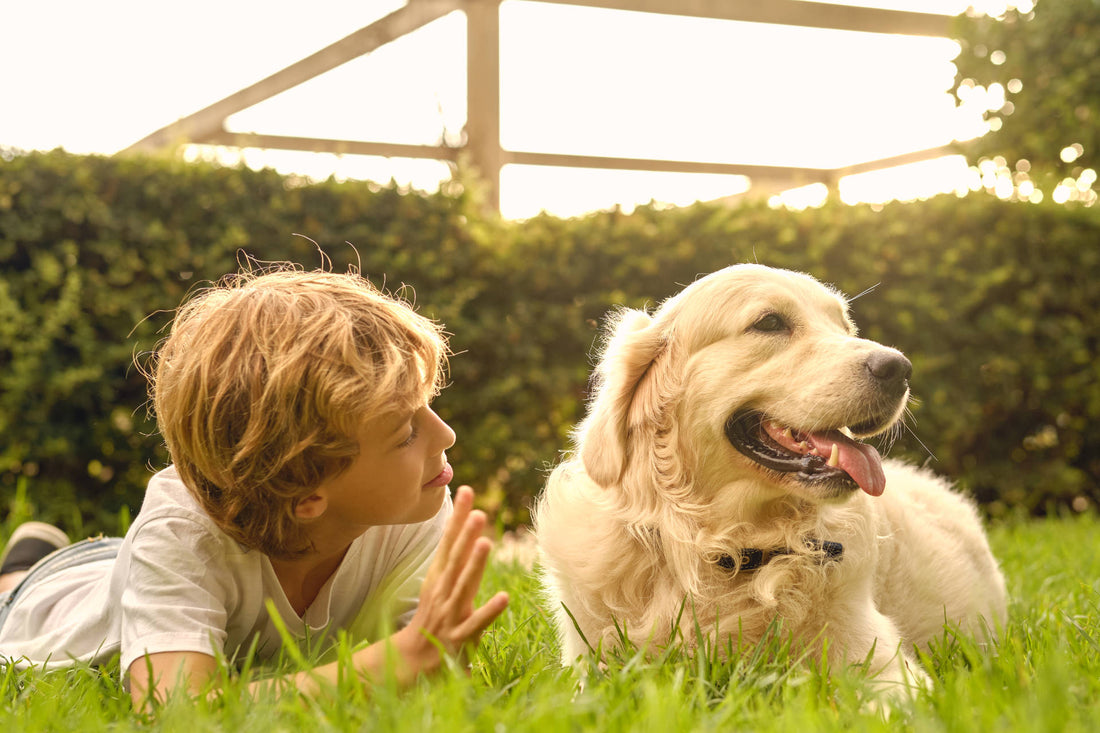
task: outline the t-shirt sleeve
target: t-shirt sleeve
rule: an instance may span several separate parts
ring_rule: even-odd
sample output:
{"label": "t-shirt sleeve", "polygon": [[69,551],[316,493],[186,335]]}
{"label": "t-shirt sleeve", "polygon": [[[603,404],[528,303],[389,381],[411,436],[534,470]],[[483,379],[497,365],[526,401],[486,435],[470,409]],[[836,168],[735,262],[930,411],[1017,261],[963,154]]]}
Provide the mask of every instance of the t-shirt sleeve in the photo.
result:
{"label": "t-shirt sleeve", "polygon": [[453,505],[448,495],[436,516],[426,522],[392,528],[390,560],[387,564],[383,579],[365,601],[362,607],[347,629],[349,636],[357,642],[374,642],[407,625],[415,614],[418,606],[420,590],[447,522],[453,512]]}
{"label": "t-shirt sleeve", "polygon": [[223,652],[226,639],[229,608],[235,596],[230,572],[218,556],[225,551],[222,540],[200,522],[186,517],[169,516],[151,519],[138,529],[133,539],[121,602],[121,667],[124,673],[133,661],[148,653],[169,652],[197,652],[215,655]]}

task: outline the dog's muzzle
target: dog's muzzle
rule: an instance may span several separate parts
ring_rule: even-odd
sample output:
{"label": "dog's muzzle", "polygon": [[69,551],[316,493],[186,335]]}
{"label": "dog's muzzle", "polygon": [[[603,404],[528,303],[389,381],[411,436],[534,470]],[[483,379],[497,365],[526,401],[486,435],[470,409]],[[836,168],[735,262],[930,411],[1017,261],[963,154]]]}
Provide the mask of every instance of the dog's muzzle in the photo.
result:
{"label": "dog's muzzle", "polygon": [[791,476],[804,483],[815,484],[834,491],[862,489],[871,496],[879,496],[885,490],[885,479],[880,456],[874,447],[858,441],[839,428],[822,432],[804,433],[771,420],[758,411],[749,410],[736,413],[726,421],[725,433],[728,440],[738,451],[764,468]]}

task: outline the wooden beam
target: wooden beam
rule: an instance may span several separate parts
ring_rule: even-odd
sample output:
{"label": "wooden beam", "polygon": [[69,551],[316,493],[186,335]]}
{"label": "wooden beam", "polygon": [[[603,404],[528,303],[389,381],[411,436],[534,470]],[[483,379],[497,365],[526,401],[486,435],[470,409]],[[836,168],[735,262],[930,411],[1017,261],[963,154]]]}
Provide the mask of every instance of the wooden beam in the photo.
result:
{"label": "wooden beam", "polygon": [[467,0],[464,5],[467,21],[467,99],[466,144],[471,163],[487,187],[487,204],[499,212],[500,172],[503,162],[503,154],[500,141],[500,55],[499,0]]}
{"label": "wooden beam", "polygon": [[[859,163],[835,169],[777,166],[654,159],[610,157],[515,151],[500,151],[500,164],[510,164],[660,172],[735,175],[751,178],[754,188],[767,184],[769,188],[779,186],[781,190],[818,182],[830,184],[839,178],[938,158],[956,153],[950,147],[938,147]],[[433,145],[423,145],[234,132],[222,129],[205,137],[203,144],[322,153],[346,154],[455,161],[461,148]]]}
{"label": "wooden beam", "polygon": [[244,148],[248,147],[322,153],[345,154],[444,160],[456,160],[458,148],[440,146],[361,141],[232,132],[223,129],[204,137],[202,143]]}
{"label": "wooden beam", "polygon": [[549,3],[716,19],[876,33],[946,37],[951,35],[952,16],[937,14],[840,5],[796,0],[538,0]]}
{"label": "wooden beam", "polygon": [[459,7],[461,0],[410,0],[407,5],[305,58],[215,103],[154,132],[130,146],[121,152],[153,151],[185,142],[205,142],[207,138],[221,130],[227,117],[283,92],[353,59],[370,52],[443,16]]}
{"label": "wooden beam", "polygon": [[837,178],[890,168],[930,160],[947,156],[959,154],[958,151],[948,146],[941,146],[884,158],[872,160],[838,168],[834,172]]}
{"label": "wooden beam", "polygon": [[723,163],[658,159],[629,158],[563,154],[505,151],[503,155],[505,164],[532,165],[661,172],[714,174],[747,176],[756,183],[765,181],[786,184],[791,188],[818,182],[827,182],[833,173],[831,169]]}

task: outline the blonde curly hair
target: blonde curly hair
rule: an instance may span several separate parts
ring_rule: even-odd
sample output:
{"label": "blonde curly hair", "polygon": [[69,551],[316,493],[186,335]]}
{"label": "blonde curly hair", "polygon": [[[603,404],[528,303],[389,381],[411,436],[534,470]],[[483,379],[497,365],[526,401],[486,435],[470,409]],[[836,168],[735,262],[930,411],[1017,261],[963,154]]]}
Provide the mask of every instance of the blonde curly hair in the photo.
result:
{"label": "blonde curly hair", "polygon": [[407,302],[384,294],[355,272],[306,271],[286,264],[230,275],[186,301],[177,311],[169,334],[146,369],[158,426],[182,481],[220,528],[243,545],[277,558],[297,558],[311,549],[302,523],[294,509],[323,481],[345,470],[359,451],[356,435],[364,420],[424,405],[441,390],[448,349],[441,326],[416,313]]}

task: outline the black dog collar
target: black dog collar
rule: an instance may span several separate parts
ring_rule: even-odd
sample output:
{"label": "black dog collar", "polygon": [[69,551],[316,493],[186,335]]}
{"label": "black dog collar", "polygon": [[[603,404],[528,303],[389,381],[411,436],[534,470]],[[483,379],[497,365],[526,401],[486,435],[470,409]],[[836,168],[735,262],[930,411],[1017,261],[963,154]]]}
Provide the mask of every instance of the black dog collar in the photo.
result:
{"label": "black dog collar", "polygon": [[[745,548],[740,551],[740,567],[734,557],[730,555],[721,555],[717,561],[717,565],[725,569],[743,571],[757,569],[766,564],[775,557],[792,554],[793,550],[789,548],[780,548],[765,550],[754,548]],[[823,561],[841,561],[843,554],[843,546],[840,542],[825,541],[811,539],[806,542],[806,546],[815,551],[820,551],[824,553]]]}

